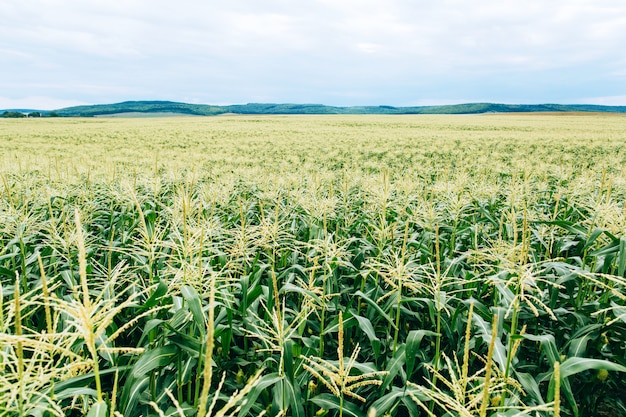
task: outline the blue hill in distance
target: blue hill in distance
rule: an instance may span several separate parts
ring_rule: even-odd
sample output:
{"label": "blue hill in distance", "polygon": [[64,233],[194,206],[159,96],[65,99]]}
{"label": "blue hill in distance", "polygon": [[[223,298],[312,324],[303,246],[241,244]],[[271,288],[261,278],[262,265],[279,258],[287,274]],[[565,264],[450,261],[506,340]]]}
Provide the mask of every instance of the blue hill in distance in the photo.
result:
{"label": "blue hill in distance", "polygon": [[487,103],[473,103],[446,105],[398,107],[382,105],[378,106],[350,106],[344,107],[319,104],[269,103],[253,103],[221,106],[202,104],[195,104],[167,101],[126,101],[121,103],[88,105],[69,107],[52,111],[32,110],[0,110],[0,117],[5,111],[29,113],[38,112],[43,116],[78,117],[89,117],[113,115],[122,116],[126,113],[130,117],[146,114],[156,116],[160,114],[169,115],[183,115],[212,116],[224,114],[258,115],[267,114],[281,115],[294,114],[472,114],[497,113],[533,113],[537,112],[564,113],[572,112],[581,113],[626,113],[626,106],[609,106],[585,104],[509,104]]}

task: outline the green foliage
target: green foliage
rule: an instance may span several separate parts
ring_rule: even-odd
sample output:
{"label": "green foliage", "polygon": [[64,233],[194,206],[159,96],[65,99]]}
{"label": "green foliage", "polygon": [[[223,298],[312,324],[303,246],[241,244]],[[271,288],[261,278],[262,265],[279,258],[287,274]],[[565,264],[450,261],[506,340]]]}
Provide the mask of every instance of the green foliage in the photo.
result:
{"label": "green foliage", "polygon": [[[0,409],[10,415],[177,416],[230,415],[354,416],[377,415],[553,415],[622,415],[626,406],[621,389],[626,383],[626,250],[623,167],[623,119],[512,116],[371,118],[342,116],[311,118],[212,118],[190,124],[189,119],[133,120],[71,120],[7,121],[0,185]],[[29,146],[37,147],[47,160],[34,158]],[[11,148],[11,140],[20,140],[19,152]],[[592,139],[583,145],[577,139],[583,135]]]}
{"label": "green foliage", "polygon": [[251,103],[239,105],[227,105],[221,106],[163,101],[129,101],[120,103],[78,106],[60,109],[54,113],[60,116],[75,116],[88,117],[102,115],[121,115],[136,116],[142,114],[168,114],[207,116],[224,114],[228,113],[249,115],[262,114],[316,114],[320,115],[328,114],[461,114],[504,113],[561,112],[597,112],[620,113],[626,112],[626,106],[576,105],[549,104],[531,105],[515,105],[491,103],[473,103],[449,105],[427,106],[397,107],[383,105],[379,106],[357,106],[341,107],[318,104],[266,103]]}
{"label": "green foliage", "polygon": [[0,113],[0,117],[5,118],[23,118],[27,117],[27,114],[17,111],[4,111],[1,115]]}

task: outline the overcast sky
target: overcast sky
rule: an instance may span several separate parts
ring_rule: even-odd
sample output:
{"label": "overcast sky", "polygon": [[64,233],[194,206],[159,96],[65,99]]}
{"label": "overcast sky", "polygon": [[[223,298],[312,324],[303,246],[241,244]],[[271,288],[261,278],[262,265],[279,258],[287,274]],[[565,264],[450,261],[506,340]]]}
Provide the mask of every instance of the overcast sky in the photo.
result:
{"label": "overcast sky", "polygon": [[613,0],[176,0],[0,0],[0,108],[27,108],[52,109],[78,104],[110,103],[128,100],[166,100],[213,104],[233,104],[255,102],[322,103],[332,105],[419,105],[484,101],[507,103],[584,103],[626,105],[626,0]]}

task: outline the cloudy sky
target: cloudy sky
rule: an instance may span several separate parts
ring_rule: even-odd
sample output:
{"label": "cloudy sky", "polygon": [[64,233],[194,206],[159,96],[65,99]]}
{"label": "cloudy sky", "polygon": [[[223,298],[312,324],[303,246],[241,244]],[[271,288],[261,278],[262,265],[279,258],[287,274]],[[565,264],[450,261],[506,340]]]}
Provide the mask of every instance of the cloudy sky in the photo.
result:
{"label": "cloudy sky", "polygon": [[53,109],[76,104],[90,104],[149,99],[214,104],[261,102],[319,103],[334,105],[419,105],[485,101],[507,103],[584,103],[626,105],[626,0],[245,0],[0,0],[0,108],[28,108]]}

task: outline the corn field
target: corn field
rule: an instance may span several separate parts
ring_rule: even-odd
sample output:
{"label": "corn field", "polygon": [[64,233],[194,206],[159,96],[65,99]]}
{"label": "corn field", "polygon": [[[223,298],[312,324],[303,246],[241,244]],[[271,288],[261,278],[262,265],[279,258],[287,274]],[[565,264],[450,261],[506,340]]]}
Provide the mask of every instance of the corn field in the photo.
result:
{"label": "corn field", "polygon": [[133,119],[33,119],[0,121],[0,416],[397,416],[625,416],[626,410],[626,117],[585,115],[484,115],[480,116],[294,116]]}

